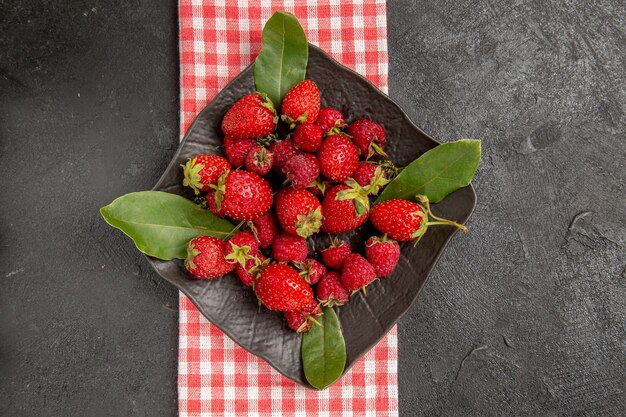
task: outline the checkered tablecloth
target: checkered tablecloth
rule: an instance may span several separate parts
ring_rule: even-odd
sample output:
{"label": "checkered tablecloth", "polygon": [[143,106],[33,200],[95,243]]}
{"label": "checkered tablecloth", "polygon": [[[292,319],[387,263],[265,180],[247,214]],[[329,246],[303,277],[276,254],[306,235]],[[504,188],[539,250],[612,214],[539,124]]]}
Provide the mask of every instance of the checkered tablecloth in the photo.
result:
{"label": "checkered tablecloth", "polygon": [[[342,379],[326,390],[319,392],[303,388],[281,375],[262,360],[248,353],[206,320],[182,293],[179,302],[179,351],[178,384],[180,416],[330,416],[398,416],[397,373],[397,337],[395,328],[374,348],[367,353]],[[180,37],[181,135],[186,131],[196,115],[223,87],[254,59],[260,50],[262,26],[276,10],[285,10],[295,14],[303,26],[309,41],[319,46],[345,65],[364,75],[383,90],[387,90],[388,63],[386,25],[386,6],[384,0],[313,1],[179,0]]]}

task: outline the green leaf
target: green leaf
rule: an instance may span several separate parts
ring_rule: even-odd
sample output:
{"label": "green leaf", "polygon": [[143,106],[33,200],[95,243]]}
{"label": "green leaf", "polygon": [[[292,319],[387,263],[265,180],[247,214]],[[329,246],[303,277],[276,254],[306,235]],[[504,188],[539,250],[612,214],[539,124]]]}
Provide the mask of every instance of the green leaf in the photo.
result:
{"label": "green leaf", "polygon": [[342,374],[345,366],[346,358],[345,342],[342,334],[338,317],[331,307],[323,307],[323,315],[316,319],[320,325],[314,325],[304,334],[302,342],[302,357],[305,376],[308,382],[313,386],[321,390],[324,389],[337,380]]}
{"label": "green leaf", "polygon": [[277,11],[265,24],[262,35],[262,49],[255,62],[254,71],[254,78],[257,91],[266,94],[276,107],[280,104],[285,94],[298,83],[304,80],[305,76],[308,58],[308,45],[304,31],[297,19],[294,15],[283,11]]}
{"label": "green leaf", "polygon": [[182,196],[158,191],[143,191],[130,193],[116,199],[110,204],[100,209],[101,214],[108,224],[119,229],[131,238],[139,250],[147,255],[166,260],[186,258],[186,247],[189,240],[201,235],[206,235],[226,239],[235,227],[229,222],[217,217],[207,210],[202,209]]}
{"label": "green leaf", "polygon": [[441,144],[425,153],[405,167],[392,182],[388,184],[376,201],[376,203],[395,198],[412,200],[418,194],[426,195],[432,203],[437,203],[451,193],[465,186],[469,185],[480,162],[481,150],[481,144],[480,140],[463,139],[455,142]]}

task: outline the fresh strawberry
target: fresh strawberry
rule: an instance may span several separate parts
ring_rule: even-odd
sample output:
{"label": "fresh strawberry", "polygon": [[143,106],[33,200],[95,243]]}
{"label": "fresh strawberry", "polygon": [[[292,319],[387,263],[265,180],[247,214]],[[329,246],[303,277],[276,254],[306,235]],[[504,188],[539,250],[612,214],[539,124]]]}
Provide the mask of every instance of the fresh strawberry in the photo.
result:
{"label": "fresh strawberry", "polygon": [[341,275],[341,280],[347,290],[352,291],[363,289],[377,278],[376,274],[373,267],[365,258],[358,254],[351,254],[345,259]]}
{"label": "fresh strawberry", "polygon": [[248,152],[245,162],[245,169],[258,175],[263,176],[267,174],[270,170],[272,166],[273,160],[273,154],[264,147],[258,144],[251,148]]}
{"label": "fresh strawberry", "polygon": [[251,149],[257,146],[256,140],[250,139],[238,140],[230,136],[226,136],[223,143],[226,155],[228,160],[232,165],[234,167],[239,167],[243,166],[246,160],[247,156]]}
{"label": "fresh strawberry", "polygon": [[269,211],[265,214],[255,219],[248,223],[259,242],[260,247],[265,248],[269,247],[273,242],[279,232],[276,216],[272,211]]}
{"label": "fresh strawberry", "polygon": [[332,183],[333,182],[322,180],[318,178],[309,185],[306,189],[316,196],[323,196],[327,190],[331,187]]}
{"label": "fresh strawberry", "polygon": [[306,258],[303,262],[296,264],[300,270],[300,274],[309,284],[313,285],[317,283],[320,279],[327,271],[326,267],[320,262],[312,258]]}
{"label": "fresh strawberry", "polygon": [[244,285],[252,287],[263,265],[266,260],[265,256],[259,252],[257,255],[247,260],[244,266],[238,265],[236,266],[235,271],[238,276]]}
{"label": "fresh strawberry", "polygon": [[306,190],[298,190],[290,188],[283,188],[275,195],[275,208],[276,214],[281,225],[286,232],[295,235],[306,238],[319,231],[322,221],[322,211],[320,202],[313,194]]}
{"label": "fresh strawberry", "polygon": [[319,164],[315,155],[302,153],[294,156],[288,160],[283,168],[283,172],[287,178],[287,182],[291,182],[294,189],[304,189],[319,177],[320,169]]}
{"label": "fresh strawberry", "polygon": [[[387,200],[375,205],[372,209],[370,219],[373,225],[381,232],[386,234],[393,239],[400,241],[419,241],[426,231],[429,225],[452,225],[464,231],[468,231],[466,227],[455,222],[434,216],[431,211],[428,200],[425,196],[417,196],[417,198],[422,204],[406,200],[396,199]],[[429,216],[437,221],[429,221]]]}
{"label": "fresh strawberry", "polygon": [[252,220],[266,213],[270,208],[272,204],[272,190],[269,182],[255,174],[250,172],[249,171],[229,171],[221,176],[216,188],[215,201],[216,207],[226,215],[234,220],[239,221]]}
{"label": "fresh strawberry", "polygon": [[317,155],[320,166],[321,173],[327,178],[336,182],[342,182],[351,176],[357,170],[359,159],[359,152],[357,147],[351,142],[349,138],[343,135],[331,135],[324,140],[318,151]]}
{"label": "fresh strawberry", "polygon": [[305,239],[298,236],[283,233],[276,237],[272,246],[272,254],[274,259],[278,262],[287,262],[292,261],[297,262],[301,262],[305,260],[308,254],[308,247]]}
{"label": "fresh strawberry", "polygon": [[273,106],[269,99],[264,99],[257,92],[244,97],[237,102],[228,110],[223,119],[221,125],[223,133],[227,136],[231,136],[236,139],[253,139],[267,136],[275,130],[277,121],[277,117]]}
{"label": "fresh strawberry", "polygon": [[373,267],[375,272],[378,277],[385,277],[389,276],[397,264],[400,256],[400,248],[398,242],[385,236],[381,237],[371,237],[366,241],[365,254],[367,259]]}
{"label": "fresh strawberry", "polygon": [[228,263],[225,259],[226,241],[217,238],[208,236],[200,236],[193,239],[188,243],[187,250],[187,257],[184,263],[189,272],[197,277],[206,279],[218,277],[226,274],[232,271],[236,265]]}
{"label": "fresh strawberry", "polygon": [[353,175],[354,180],[361,186],[364,187],[368,194],[376,195],[390,182],[387,178],[386,171],[381,166],[368,162],[359,162],[358,168]]}
{"label": "fresh strawberry", "polygon": [[259,250],[259,244],[256,238],[249,231],[244,231],[238,233],[231,237],[226,246],[226,250],[225,257],[228,262],[236,263],[243,267],[247,261],[257,255]]}
{"label": "fresh strawberry", "polygon": [[284,139],[286,140],[272,142],[269,147],[269,151],[273,153],[274,160],[273,163],[273,170],[278,173],[282,173],[282,170],[287,161],[301,152],[296,149],[293,140],[289,139]]}
{"label": "fresh strawberry", "polygon": [[322,231],[331,234],[338,234],[347,232],[355,229],[361,225],[367,220],[369,209],[369,200],[366,193],[363,190],[354,180],[350,180],[350,185],[343,184],[339,184],[335,186],[327,192],[322,203],[322,211],[324,218],[321,228]]}
{"label": "fresh strawberry", "polygon": [[303,310],[292,312],[285,312],[284,315],[288,325],[291,329],[299,333],[307,331],[315,322],[316,324],[315,318],[322,315],[322,311],[319,303],[314,299],[312,299]]}
{"label": "fresh strawberry", "polygon": [[368,119],[358,119],[350,124],[347,129],[347,133],[351,136],[354,143],[358,146],[361,151],[361,155],[367,158],[371,157],[375,152],[385,156],[387,156],[383,150],[387,142],[386,134],[383,127],[379,124]]}
{"label": "fresh strawberry", "polygon": [[212,190],[207,193],[206,199],[208,206],[209,210],[216,216],[220,218],[226,217],[222,207],[218,208],[216,205],[215,198],[215,190]]}
{"label": "fresh strawberry", "polygon": [[313,293],[308,283],[303,278],[299,276],[296,270],[290,266],[285,264],[268,264],[260,273],[255,285],[255,289],[257,296],[261,303],[271,310],[278,311],[299,311],[305,308],[309,303],[313,297]]}
{"label": "fresh strawberry", "polygon": [[323,130],[316,124],[310,123],[306,123],[303,123],[297,126],[294,132],[293,141],[297,148],[305,152],[316,152],[322,142]]}
{"label": "fresh strawberry", "polygon": [[334,108],[327,107],[320,109],[318,117],[316,123],[322,130],[324,134],[329,133],[333,129],[340,129],[346,126],[343,114],[338,110]]}
{"label": "fresh strawberry", "polygon": [[316,289],[317,299],[321,302],[323,306],[333,307],[334,306],[341,306],[347,302],[350,294],[342,282],[340,273],[332,271],[321,277]]}
{"label": "fresh strawberry", "polygon": [[180,164],[184,171],[184,175],[183,186],[190,186],[194,191],[196,195],[203,191],[210,191],[210,185],[215,185],[222,174],[232,168],[227,160],[220,156],[208,154],[199,154],[194,157],[189,159],[185,165]]}
{"label": "fresh strawberry", "polygon": [[322,249],[321,252],[322,260],[326,266],[332,269],[339,271],[341,270],[346,257],[351,254],[351,249],[348,243],[344,241],[332,239],[330,245],[326,249]]}
{"label": "fresh strawberry", "polygon": [[285,122],[290,124],[291,128],[295,127],[296,123],[302,123],[307,122],[314,123],[317,119],[320,108],[320,94],[317,86],[312,80],[305,80],[292,87],[284,97],[281,108],[282,114],[281,119]]}

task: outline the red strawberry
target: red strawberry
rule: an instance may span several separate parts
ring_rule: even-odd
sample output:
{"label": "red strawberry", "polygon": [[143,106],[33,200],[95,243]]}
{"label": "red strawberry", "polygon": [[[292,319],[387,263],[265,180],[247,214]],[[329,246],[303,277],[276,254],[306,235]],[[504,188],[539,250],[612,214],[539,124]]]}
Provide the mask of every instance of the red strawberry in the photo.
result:
{"label": "red strawberry", "polygon": [[269,147],[270,152],[272,152],[274,157],[273,166],[274,171],[278,173],[282,173],[282,170],[287,161],[296,155],[300,153],[295,147],[294,142],[290,139],[284,139],[286,140],[272,142]]}
{"label": "red strawberry", "polygon": [[321,316],[322,312],[320,305],[315,299],[312,299],[303,310],[294,312],[285,312],[284,315],[288,325],[291,329],[299,333],[307,331],[313,323],[316,323],[315,318]]}
{"label": "red strawberry", "polygon": [[270,208],[272,204],[272,190],[270,184],[264,179],[253,173],[245,171],[229,171],[220,177],[215,196],[215,203],[217,208],[227,216],[237,221],[252,220],[266,213]]}
{"label": "red strawberry", "polygon": [[273,242],[279,232],[276,216],[272,211],[268,211],[267,213],[259,217],[248,223],[249,226],[257,238],[259,242],[260,247],[265,248],[269,247]]}
{"label": "red strawberry", "polygon": [[[380,231],[386,234],[393,239],[400,241],[419,241],[426,231],[429,225],[452,225],[464,231],[468,231],[466,227],[455,222],[434,216],[430,210],[428,199],[424,196],[417,196],[417,198],[423,205],[406,200],[394,199],[384,201],[374,206],[371,211],[371,215],[370,219],[373,225]],[[437,221],[431,222],[428,220],[429,215]]]}
{"label": "red strawberry", "polygon": [[355,229],[361,225],[367,220],[369,209],[369,200],[366,194],[361,187],[352,180],[351,186],[344,184],[338,184],[327,192],[322,203],[322,211],[324,218],[321,228],[322,231],[331,234],[338,234],[347,232]]}
{"label": "red strawberry", "polygon": [[262,253],[258,253],[255,257],[252,257],[246,261],[246,262],[243,268],[240,264],[236,266],[235,271],[238,276],[244,285],[248,286],[252,286],[256,280],[258,273],[262,269],[261,267],[266,259]]}
{"label": "red strawberry", "polygon": [[331,240],[330,246],[325,249],[321,250],[322,261],[330,268],[336,270],[340,271],[342,268],[346,257],[351,254],[351,249],[348,243],[344,241],[340,240]]}
{"label": "red strawberry", "polygon": [[387,141],[386,134],[383,127],[377,123],[367,119],[358,119],[350,124],[347,129],[347,133],[351,136],[354,143],[358,146],[361,151],[361,155],[367,158],[371,157],[375,152],[380,154],[386,156],[385,152],[381,149],[385,147]]}
{"label": "red strawberry", "polygon": [[305,239],[298,236],[282,233],[274,241],[272,248],[272,254],[274,259],[278,262],[287,262],[292,261],[297,262],[301,262],[305,260],[308,254],[308,247]]}
{"label": "red strawberry", "polygon": [[331,135],[324,140],[318,151],[317,155],[320,166],[321,173],[327,178],[336,182],[341,182],[352,176],[358,166],[359,156],[358,148],[351,142],[349,138],[343,135]]}
{"label": "red strawberry", "polygon": [[312,80],[305,80],[292,87],[284,97],[281,108],[282,114],[281,119],[291,125],[292,129],[296,123],[301,123],[308,122],[312,123],[316,121],[320,108],[320,94],[317,86]]}
{"label": "red strawberry", "polygon": [[236,139],[253,139],[267,136],[275,130],[277,118],[273,105],[269,99],[263,99],[257,92],[244,97],[237,102],[228,110],[223,119],[221,125],[223,133],[227,136],[231,136]]}
{"label": "red strawberry", "polygon": [[309,123],[304,123],[297,126],[294,133],[293,140],[296,147],[305,152],[316,152],[322,142],[323,131],[317,124]]}
{"label": "red strawberry", "polygon": [[352,291],[356,291],[361,289],[365,289],[366,286],[376,279],[376,274],[373,267],[365,258],[358,254],[352,254],[347,257],[346,258],[342,269],[341,280],[347,290]]}
{"label": "red strawberry", "polygon": [[323,275],[325,275],[327,271],[326,267],[323,264],[316,260],[311,258],[307,258],[302,262],[297,265],[300,270],[300,274],[309,284],[313,285],[317,283]]}
{"label": "red strawberry", "polygon": [[378,277],[385,277],[389,276],[397,264],[400,256],[400,248],[398,242],[384,236],[382,237],[371,237],[366,241],[365,254],[367,259],[373,267],[375,272]]}
{"label": "red strawberry", "polygon": [[236,265],[228,263],[225,259],[226,241],[214,237],[206,236],[200,236],[193,239],[188,243],[187,250],[187,257],[184,263],[189,272],[197,277],[206,279],[218,277],[226,274],[232,271]]}
{"label": "red strawberry", "polygon": [[245,162],[245,169],[260,176],[266,175],[270,170],[272,166],[273,160],[273,154],[264,147],[257,144],[249,150]]}
{"label": "red strawberry", "polygon": [[359,162],[359,166],[353,175],[354,180],[365,189],[368,194],[375,195],[389,183],[386,172],[383,168],[378,165],[368,162]]}
{"label": "red strawberry", "polygon": [[225,152],[229,162],[235,167],[239,167],[245,164],[248,153],[257,145],[256,141],[252,139],[238,140],[227,135],[224,139],[224,146]]}
{"label": "red strawberry", "polygon": [[341,276],[338,272],[332,271],[324,275],[320,280],[317,286],[316,292],[317,298],[322,304],[324,306],[332,307],[335,306],[341,306],[347,302],[350,294],[349,292],[343,284],[341,280]]}
{"label": "red strawberry", "polygon": [[218,209],[215,202],[215,192],[216,191],[213,190],[209,191],[206,198],[209,210],[216,216],[220,218],[226,217],[222,209]]}
{"label": "red strawberry", "polygon": [[320,171],[319,164],[316,157],[311,154],[300,154],[294,156],[288,160],[283,168],[283,172],[289,181],[295,189],[304,189],[318,178]]}
{"label": "red strawberry", "polygon": [[331,131],[331,129],[339,129],[345,127],[346,125],[343,114],[339,110],[329,107],[320,109],[318,117],[316,123],[323,131],[323,133],[327,133]]}
{"label": "red strawberry", "polygon": [[278,311],[300,311],[306,307],[313,297],[313,293],[310,287],[302,277],[300,277],[295,269],[285,264],[269,264],[260,273],[255,285],[256,294],[261,303],[271,310]]}
{"label": "red strawberry", "polygon": [[210,185],[215,185],[222,174],[226,171],[230,170],[231,166],[227,160],[221,156],[206,154],[201,154],[189,159],[185,165],[181,165],[184,170],[184,175],[183,186],[190,186],[194,191],[196,195],[201,191],[210,191]]}
{"label": "red strawberry", "polygon": [[284,230],[288,233],[306,238],[319,231],[322,221],[322,214],[321,205],[318,199],[313,194],[306,190],[299,190],[288,188],[280,190],[276,195],[275,200],[275,210],[279,221]]}
{"label": "red strawberry", "polygon": [[257,255],[259,250],[259,244],[256,238],[248,231],[244,231],[236,234],[229,240],[226,246],[226,250],[225,257],[228,262],[236,263],[243,267],[247,261]]}

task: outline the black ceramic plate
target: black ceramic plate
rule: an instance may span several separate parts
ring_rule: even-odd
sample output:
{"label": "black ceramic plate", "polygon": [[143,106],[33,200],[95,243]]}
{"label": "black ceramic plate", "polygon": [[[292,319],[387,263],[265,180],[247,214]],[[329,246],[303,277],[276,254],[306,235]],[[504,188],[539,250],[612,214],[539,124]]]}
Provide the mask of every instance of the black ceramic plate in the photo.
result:
{"label": "black ceramic plate", "polygon": [[[208,320],[214,324],[245,349],[265,360],[283,375],[311,389],[304,376],[300,354],[301,336],[286,327],[281,315],[260,307],[252,290],[242,285],[235,274],[212,280],[195,279],[185,270],[182,261],[165,261],[149,258],[150,263],[159,274],[186,294]],[[451,227],[430,228],[417,247],[407,244],[402,245],[402,257],[391,278],[376,281],[369,286],[366,297],[361,293],[355,294],[347,305],[337,309],[346,343],[347,355],[346,371],[365,353],[381,339],[413,303],[450,238],[457,230]],[[387,132],[389,145],[386,150],[397,165],[404,166],[439,143],[414,125],[397,105],[366,79],[337,62],[317,47],[310,45],[307,78],[315,81],[320,89],[323,105],[341,108],[350,120],[360,117],[368,117],[382,124]],[[223,115],[241,96],[254,91],[253,70],[252,64],[227,85],[197,117],[187,133],[176,154],[154,189],[191,197],[188,189],[182,187],[182,170],[179,165],[197,153],[218,153],[223,137],[220,126]],[[476,198],[473,188],[469,186],[455,192],[432,208],[438,215],[464,223],[472,213]],[[346,237],[362,252],[364,239],[376,233],[369,225]],[[327,238],[321,237],[310,241],[311,254],[318,246],[326,244]]]}

